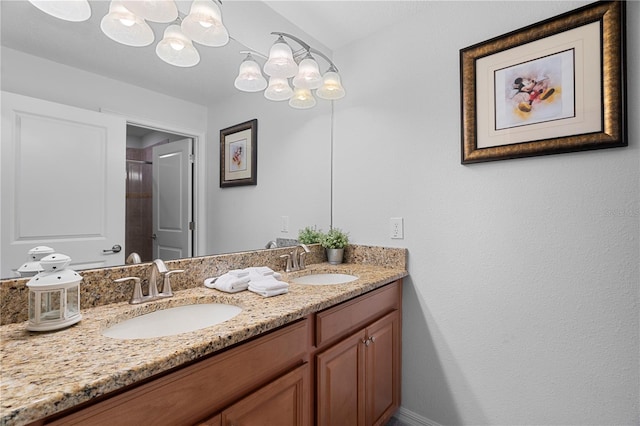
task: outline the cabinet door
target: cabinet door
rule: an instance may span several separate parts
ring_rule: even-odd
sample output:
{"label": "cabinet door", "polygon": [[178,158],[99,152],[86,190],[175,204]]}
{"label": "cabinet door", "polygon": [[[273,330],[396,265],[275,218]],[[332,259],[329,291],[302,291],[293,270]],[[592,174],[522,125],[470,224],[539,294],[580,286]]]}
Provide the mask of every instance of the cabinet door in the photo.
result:
{"label": "cabinet door", "polygon": [[366,334],[368,341],[366,348],[366,425],[375,425],[384,424],[393,414],[399,406],[400,396],[400,325],[399,312],[395,311],[366,328]]}
{"label": "cabinet door", "polygon": [[349,425],[354,426],[364,425],[365,420],[364,413],[364,390],[365,334],[364,330],[346,338],[332,347],[317,355],[317,418],[319,426]]}
{"label": "cabinet door", "polygon": [[221,426],[288,426],[309,425],[310,421],[309,398],[309,368],[307,363],[274,381],[239,401],[223,411],[221,415]]}

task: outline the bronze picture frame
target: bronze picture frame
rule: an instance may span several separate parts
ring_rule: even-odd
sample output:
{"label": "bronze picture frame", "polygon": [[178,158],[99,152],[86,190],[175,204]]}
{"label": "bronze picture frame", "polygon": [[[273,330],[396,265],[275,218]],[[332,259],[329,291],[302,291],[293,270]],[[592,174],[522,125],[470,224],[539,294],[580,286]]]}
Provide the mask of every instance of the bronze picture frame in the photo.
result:
{"label": "bronze picture frame", "polygon": [[257,137],[258,125],[257,118],[220,130],[220,187],[230,187],[248,185],[257,185]]}
{"label": "bronze picture frame", "polygon": [[461,106],[461,163],[465,164],[623,146],[627,146],[626,87],[626,6],[624,1],[600,1],[575,10],[460,50]]}

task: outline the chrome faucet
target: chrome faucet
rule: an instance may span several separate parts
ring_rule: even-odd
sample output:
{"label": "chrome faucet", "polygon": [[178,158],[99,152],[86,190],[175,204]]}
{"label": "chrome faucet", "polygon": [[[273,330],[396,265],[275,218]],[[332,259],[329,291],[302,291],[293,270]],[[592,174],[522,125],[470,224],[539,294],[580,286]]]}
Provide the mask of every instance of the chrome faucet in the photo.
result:
{"label": "chrome faucet", "polygon": [[[129,303],[132,304],[139,304],[162,298],[172,297],[173,293],[172,292],[169,278],[171,274],[184,272],[185,271],[180,269],[172,270],[168,270],[164,262],[160,259],[157,259],[152,262],[148,283],[149,288],[146,296],[143,294],[139,277],[127,277],[114,280],[114,282],[123,282],[133,280],[134,282],[134,291]],[[162,276],[162,291],[159,293],[157,282],[159,276]]]}
{"label": "chrome faucet", "polygon": [[[285,255],[280,257],[287,257],[287,268],[286,272],[297,271],[305,269],[305,258],[306,254],[310,252],[309,248],[303,243],[299,243],[289,255]],[[299,254],[298,251],[299,247],[303,249]]]}
{"label": "chrome faucet", "polygon": [[160,258],[154,260],[152,264],[148,282],[148,297],[155,299],[159,297],[158,287],[157,285],[158,275],[164,277],[168,270],[165,264]]}

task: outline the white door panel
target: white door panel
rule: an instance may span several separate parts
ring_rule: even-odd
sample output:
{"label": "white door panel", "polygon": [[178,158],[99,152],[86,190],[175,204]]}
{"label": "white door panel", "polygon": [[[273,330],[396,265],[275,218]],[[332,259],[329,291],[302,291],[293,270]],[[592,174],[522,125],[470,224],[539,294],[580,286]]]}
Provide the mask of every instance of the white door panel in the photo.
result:
{"label": "white door panel", "polygon": [[188,228],[192,218],[192,168],[190,157],[192,150],[192,139],[184,139],[171,143],[158,145],[153,147],[153,227],[155,236],[154,243],[154,258],[169,260],[192,256],[192,231]]}
{"label": "white door panel", "polygon": [[1,229],[0,277],[12,276],[14,270],[24,263],[29,249],[39,245],[46,245],[72,257],[72,266],[79,269],[120,265],[124,263],[124,253],[103,252],[117,245],[124,245],[125,162],[126,124],[124,119],[86,110],[5,92],[2,92],[1,195],[0,199]]}

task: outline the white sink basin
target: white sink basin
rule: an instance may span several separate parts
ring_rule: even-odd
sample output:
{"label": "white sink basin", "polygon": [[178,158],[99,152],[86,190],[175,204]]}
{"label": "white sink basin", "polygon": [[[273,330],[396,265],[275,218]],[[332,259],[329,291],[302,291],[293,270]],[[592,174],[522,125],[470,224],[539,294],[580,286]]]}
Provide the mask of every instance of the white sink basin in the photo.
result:
{"label": "white sink basin", "polygon": [[102,331],[103,336],[119,339],[143,339],[174,335],[197,330],[218,324],[233,318],[241,312],[241,308],[233,305],[214,303],[208,304],[196,304],[181,306],[155,311],[120,322]]}
{"label": "white sink basin", "polygon": [[348,274],[334,273],[320,273],[314,274],[307,275],[292,279],[291,282],[296,284],[315,285],[332,285],[343,284],[355,281],[359,277],[352,275]]}

